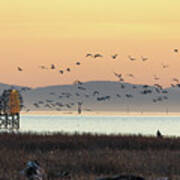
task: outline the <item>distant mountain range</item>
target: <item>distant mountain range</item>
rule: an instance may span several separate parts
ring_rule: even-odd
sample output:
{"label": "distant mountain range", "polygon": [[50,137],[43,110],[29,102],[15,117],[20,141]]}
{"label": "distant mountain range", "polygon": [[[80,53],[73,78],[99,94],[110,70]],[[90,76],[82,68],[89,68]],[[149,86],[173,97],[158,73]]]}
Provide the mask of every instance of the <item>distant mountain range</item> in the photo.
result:
{"label": "distant mountain range", "polygon": [[0,83],[0,94],[5,89],[11,88],[13,87],[21,91],[24,101],[24,110],[27,111],[49,111],[53,110],[62,111],[76,111],[78,102],[82,102],[82,111],[108,111],[131,112],[180,112],[180,88],[179,86],[163,89],[158,85],[154,86],[131,84],[127,83],[123,83],[111,81],[102,81],[78,82],[78,80],[75,84],[69,85],[64,85],[50,86],[31,89],[26,87],[16,86],[9,85]]}

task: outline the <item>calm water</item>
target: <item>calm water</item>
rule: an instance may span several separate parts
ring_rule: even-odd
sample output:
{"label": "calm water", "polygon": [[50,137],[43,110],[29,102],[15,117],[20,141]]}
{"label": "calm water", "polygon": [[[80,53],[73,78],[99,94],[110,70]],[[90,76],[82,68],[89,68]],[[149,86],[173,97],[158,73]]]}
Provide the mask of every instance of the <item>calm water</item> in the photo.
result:
{"label": "calm water", "polygon": [[61,132],[72,133],[76,132],[81,133],[85,132],[107,134],[135,134],[154,135],[159,128],[163,135],[180,136],[180,117],[132,117],[110,116],[73,116],[51,115],[21,115],[21,121],[20,125],[21,127],[21,131],[45,132]]}

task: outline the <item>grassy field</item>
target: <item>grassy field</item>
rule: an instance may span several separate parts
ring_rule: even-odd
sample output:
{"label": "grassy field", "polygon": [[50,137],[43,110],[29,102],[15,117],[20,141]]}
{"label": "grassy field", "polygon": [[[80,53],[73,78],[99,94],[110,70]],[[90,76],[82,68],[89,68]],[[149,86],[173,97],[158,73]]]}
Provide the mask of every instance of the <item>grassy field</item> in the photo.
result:
{"label": "grassy field", "polygon": [[70,173],[70,176],[63,179],[85,180],[95,180],[95,178],[111,175],[124,174],[132,174],[144,176],[147,179],[155,179],[155,177],[162,177],[164,176],[173,177],[173,179],[180,179],[180,170],[179,166],[180,162],[180,138],[161,138],[137,136],[124,136],[118,135],[114,136],[82,134],[82,135],[52,134],[41,135],[35,134],[5,133],[0,133],[0,180],[19,180],[24,179],[18,172],[25,167],[26,161],[37,159],[42,166],[49,175],[49,180],[57,179],[61,179],[63,178],[55,178],[53,174],[59,172],[66,171]]}

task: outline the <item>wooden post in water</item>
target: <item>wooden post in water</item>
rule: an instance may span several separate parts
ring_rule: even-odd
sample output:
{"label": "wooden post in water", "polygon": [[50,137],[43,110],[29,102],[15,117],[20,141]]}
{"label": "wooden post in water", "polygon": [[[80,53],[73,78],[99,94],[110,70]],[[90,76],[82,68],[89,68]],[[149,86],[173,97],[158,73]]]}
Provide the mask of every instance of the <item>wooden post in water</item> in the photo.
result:
{"label": "wooden post in water", "polygon": [[82,110],[81,107],[82,103],[80,102],[78,102],[78,114],[81,114]]}

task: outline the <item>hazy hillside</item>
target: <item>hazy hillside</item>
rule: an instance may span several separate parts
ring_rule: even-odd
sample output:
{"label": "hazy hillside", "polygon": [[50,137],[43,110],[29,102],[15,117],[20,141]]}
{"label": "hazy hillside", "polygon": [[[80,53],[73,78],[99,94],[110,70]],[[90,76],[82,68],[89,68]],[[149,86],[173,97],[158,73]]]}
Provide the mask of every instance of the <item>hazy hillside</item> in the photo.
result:
{"label": "hazy hillside", "polygon": [[21,93],[23,97],[24,101],[24,111],[29,111],[33,110],[43,111],[41,110],[50,111],[54,110],[61,111],[76,111],[78,102],[81,102],[83,111],[108,111],[131,112],[180,112],[180,90],[179,86],[173,87],[167,89],[163,89],[157,86],[139,85],[124,83],[109,81],[92,81],[90,82],[84,82],[86,83],[77,82],[76,84],[68,85],[50,86],[32,89],[31,88],[11,85],[0,83],[0,93],[2,93],[4,89],[14,88],[18,89]]}
{"label": "hazy hillside", "polygon": [[129,111],[138,112],[151,112],[157,111],[164,112],[168,111],[177,112],[180,110],[180,88],[176,87],[167,89],[161,89],[160,87],[156,86],[139,85],[124,83],[108,81],[94,81],[82,83],[81,82],[71,85],[67,85],[51,86],[32,89],[30,90],[22,91],[25,106],[24,110],[54,110],[63,111],[65,110],[70,111],[77,110],[77,103],[82,101],[82,107],[84,111],[120,111],[131,112]]}
{"label": "hazy hillside", "polygon": [[6,89],[14,88],[18,90],[23,90],[25,88],[26,89],[29,87],[20,86],[12,85],[8,84],[0,83],[0,94],[2,94],[2,92]]}

